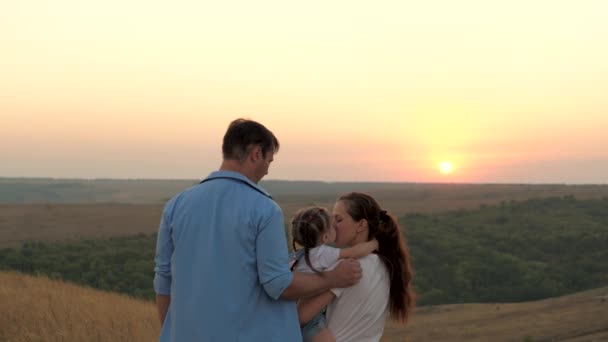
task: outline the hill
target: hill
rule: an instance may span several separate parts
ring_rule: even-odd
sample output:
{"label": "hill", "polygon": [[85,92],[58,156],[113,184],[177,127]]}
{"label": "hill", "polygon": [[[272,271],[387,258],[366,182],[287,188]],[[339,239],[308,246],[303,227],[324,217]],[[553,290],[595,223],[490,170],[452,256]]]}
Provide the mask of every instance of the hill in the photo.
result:
{"label": "hill", "polygon": [[494,206],[483,206],[476,210],[459,210],[436,214],[408,214],[400,220],[405,229],[416,274],[414,282],[422,292],[419,304],[440,304],[474,302],[516,302],[542,299],[608,285],[608,199],[590,200],[579,200],[568,196],[521,201],[515,201]]}
{"label": "hill", "polygon": [[536,342],[547,341],[558,342],[608,341],[608,287],[604,287],[561,297],[530,302],[511,304],[459,304],[419,307],[410,325],[404,328],[391,323],[386,326],[382,342],[429,341],[440,342],[444,341],[457,342],[485,342],[489,341]]}
{"label": "hill", "polygon": [[[156,339],[160,329],[153,303],[57,281],[10,272],[0,272],[0,300],[3,310],[0,320],[0,341],[28,342],[33,341],[151,341]],[[600,288],[563,297],[534,302],[511,304],[465,304],[425,307],[417,309],[411,322],[404,328],[391,323],[387,324],[382,342],[425,341],[562,341],[566,342],[600,341],[608,339],[608,302],[605,298],[608,293],[608,288]]]}
{"label": "hill", "polygon": [[88,341],[92,342],[111,341],[135,342],[140,341],[153,341],[158,338],[159,324],[153,304],[148,301],[136,300],[123,295],[105,292],[45,278],[28,276],[11,272],[0,272],[0,300],[2,311],[0,318],[0,341],[23,342],[44,341],[48,342],[63,341]]}
{"label": "hill", "polygon": [[[608,199],[579,200],[568,196],[505,203],[493,206],[483,206],[474,210],[459,210],[435,214],[408,214],[399,219],[409,243],[411,260],[416,274],[414,281],[420,306],[463,303],[523,302],[559,296],[608,285]],[[138,234],[129,236],[50,243],[37,241],[24,242],[17,248],[0,248],[0,269],[13,270],[31,274],[45,274],[53,278],[72,281],[104,290],[120,292],[141,298],[153,299],[154,295],[150,287],[152,281],[156,238],[154,234]],[[125,227],[129,216],[125,215],[121,220],[117,220],[117,227]]]}

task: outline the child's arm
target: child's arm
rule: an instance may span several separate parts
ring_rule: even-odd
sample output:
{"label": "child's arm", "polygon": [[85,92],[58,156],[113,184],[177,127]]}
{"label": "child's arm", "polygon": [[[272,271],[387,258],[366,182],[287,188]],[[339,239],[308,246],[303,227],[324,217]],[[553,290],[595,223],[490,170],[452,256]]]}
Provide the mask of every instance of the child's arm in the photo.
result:
{"label": "child's arm", "polygon": [[372,240],[362,243],[357,244],[351,247],[342,249],[340,250],[339,259],[354,258],[360,258],[366,256],[370,254],[374,251],[378,249],[378,242],[376,239],[372,239]]}
{"label": "child's arm", "polygon": [[337,296],[333,292],[329,291],[326,291],[322,293],[315,296],[303,298],[297,303],[297,308],[300,325],[303,326],[311,320],[325,307]]}

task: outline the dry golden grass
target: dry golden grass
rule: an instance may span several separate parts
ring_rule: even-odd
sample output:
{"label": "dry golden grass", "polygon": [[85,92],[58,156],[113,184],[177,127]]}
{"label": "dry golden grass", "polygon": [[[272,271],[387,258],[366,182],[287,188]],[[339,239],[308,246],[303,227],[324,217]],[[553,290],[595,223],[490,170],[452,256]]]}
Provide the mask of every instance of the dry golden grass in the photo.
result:
{"label": "dry golden grass", "polygon": [[463,304],[422,307],[417,310],[411,323],[405,328],[392,323],[387,324],[382,342],[421,341],[451,341],[455,342],[518,341],[562,341],[575,342],[608,341],[608,301],[605,297],[608,293],[608,288],[600,288],[567,296],[526,303],[504,304]]}
{"label": "dry golden grass", "polygon": [[[160,328],[153,303],[136,300],[120,295],[95,290],[57,281],[10,272],[0,272],[0,341],[22,342],[45,341],[157,341]],[[568,296],[527,303],[509,304],[472,304],[433,306],[417,309],[411,322],[404,328],[392,323],[387,324],[382,342],[425,341],[498,341],[552,341],[575,342],[608,341],[608,288],[601,288]]]}
{"label": "dry golden grass", "polygon": [[91,341],[157,341],[160,327],[153,304],[116,294],[99,291],[41,277],[34,277],[11,272],[0,272],[0,341],[20,342]]}

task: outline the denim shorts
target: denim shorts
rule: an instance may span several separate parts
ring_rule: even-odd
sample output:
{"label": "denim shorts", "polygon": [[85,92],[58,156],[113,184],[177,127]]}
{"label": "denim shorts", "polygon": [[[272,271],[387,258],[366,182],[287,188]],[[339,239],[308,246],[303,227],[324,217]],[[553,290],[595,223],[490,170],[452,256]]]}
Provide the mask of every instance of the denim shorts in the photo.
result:
{"label": "denim shorts", "polygon": [[302,332],[303,342],[311,342],[313,337],[317,335],[321,330],[327,328],[326,315],[326,309],[324,309],[312,318],[312,320],[305,324],[302,328]]}

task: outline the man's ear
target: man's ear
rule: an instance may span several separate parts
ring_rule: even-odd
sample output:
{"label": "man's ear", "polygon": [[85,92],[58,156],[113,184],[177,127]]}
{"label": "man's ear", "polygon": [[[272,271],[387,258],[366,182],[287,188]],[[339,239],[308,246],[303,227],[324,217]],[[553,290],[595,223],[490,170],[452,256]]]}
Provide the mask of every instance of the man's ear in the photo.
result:
{"label": "man's ear", "polygon": [[252,147],[249,153],[249,158],[254,162],[262,158],[261,146],[257,145]]}
{"label": "man's ear", "polygon": [[262,151],[262,147],[258,145],[258,146],[255,147],[256,153],[256,160],[263,159],[264,159],[264,156]]}

